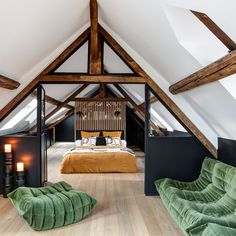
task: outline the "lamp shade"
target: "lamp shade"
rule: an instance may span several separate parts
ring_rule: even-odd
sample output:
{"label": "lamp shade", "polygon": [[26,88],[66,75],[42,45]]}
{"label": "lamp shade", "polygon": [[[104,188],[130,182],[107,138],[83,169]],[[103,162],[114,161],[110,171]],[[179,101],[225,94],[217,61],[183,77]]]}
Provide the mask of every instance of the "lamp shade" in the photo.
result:
{"label": "lamp shade", "polygon": [[12,149],[12,148],[11,144],[5,144],[4,147],[4,152],[7,153],[11,153]]}
{"label": "lamp shade", "polygon": [[24,171],[24,163],[22,162],[18,162],[17,165],[17,172],[21,172]]}

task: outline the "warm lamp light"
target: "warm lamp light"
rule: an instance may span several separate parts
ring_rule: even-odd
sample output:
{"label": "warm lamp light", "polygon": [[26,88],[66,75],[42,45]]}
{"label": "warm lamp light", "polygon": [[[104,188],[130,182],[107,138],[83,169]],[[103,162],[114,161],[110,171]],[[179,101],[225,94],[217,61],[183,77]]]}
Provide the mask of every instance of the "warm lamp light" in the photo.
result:
{"label": "warm lamp light", "polygon": [[5,143],[4,148],[5,153],[11,153],[12,149],[12,148],[11,144],[6,144]]}
{"label": "warm lamp light", "polygon": [[17,172],[23,172],[24,170],[24,163],[22,162],[18,162],[17,165]]}

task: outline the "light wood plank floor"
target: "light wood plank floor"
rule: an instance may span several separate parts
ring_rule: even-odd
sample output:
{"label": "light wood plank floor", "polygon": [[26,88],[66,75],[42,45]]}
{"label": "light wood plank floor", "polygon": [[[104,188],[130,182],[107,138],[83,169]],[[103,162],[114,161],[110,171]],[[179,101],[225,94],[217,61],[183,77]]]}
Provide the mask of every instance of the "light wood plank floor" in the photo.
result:
{"label": "light wood plank floor", "polygon": [[42,232],[35,232],[28,226],[18,214],[8,199],[0,198],[0,235],[46,235],[53,235],[64,236],[68,235],[95,236],[144,236],[148,235],[169,236],[182,236],[183,234],[175,223],[171,218],[162,203],[159,197],[148,197],[144,195],[144,153],[136,149],[137,162],[139,170],[137,174],[74,174],[64,175],[60,174],[59,169],[63,154],[65,150],[73,146],[73,143],[57,143],[48,150],[48,167],[49,181],[53,183],[62,180],[66,181],[73,186],[76,190],[84,191],[95,197],[99,201],[92,214],[81,222],[61,228]]}

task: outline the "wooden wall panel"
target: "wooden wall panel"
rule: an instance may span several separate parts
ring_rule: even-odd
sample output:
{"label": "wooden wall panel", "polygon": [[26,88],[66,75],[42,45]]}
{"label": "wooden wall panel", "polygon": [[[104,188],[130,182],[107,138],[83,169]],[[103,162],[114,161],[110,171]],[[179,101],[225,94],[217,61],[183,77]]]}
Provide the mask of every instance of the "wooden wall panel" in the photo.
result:
{"label": "wooden wall panel", "polygon": [[[75,106],[75,131],[84,130],[96,131],[99,130],[123,130],[125,137],[126,121],[126,101],[76,101]],[[116,113],[120,112],[119,115]]]}

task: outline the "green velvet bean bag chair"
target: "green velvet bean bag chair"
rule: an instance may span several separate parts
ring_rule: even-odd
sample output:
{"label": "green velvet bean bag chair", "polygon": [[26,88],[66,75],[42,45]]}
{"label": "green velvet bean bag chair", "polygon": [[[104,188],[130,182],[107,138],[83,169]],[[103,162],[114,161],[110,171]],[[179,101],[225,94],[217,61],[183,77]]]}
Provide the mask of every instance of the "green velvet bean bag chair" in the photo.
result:
{"label": "green velvet bean bag chair", "polygon": [[85,193],[75,191],[70,185],[65,182],[59,182],[51,186],[36,188],[21,187],[8,194],[8,196],[19,213],[30,226],[35,230],[47,230],[71,224],[79,221],[89,215],[96,204],[96,200]]}
{"label": "green velvet bean bag chair", "polygon": [[[158,180],[155,183],[157,188],[164,203],[172,216],[186,235],[191,235],[191,232],[196,228],[201,229],[201,226],[210,223],[223,226],[224,227],[236,228],[236,168],[233,167],[212,159],[206,159],[203,163],[202,170],[198,180],[188,183],[182,183],[178,181],[170,181],[166,179]],[[208,165],[208,170],[207,175],[205,169]],[[211,224],[211,228],[214,228]],[[209,233],[205,235],[210,235]]]}
{"label": "green velvet bean bag chair", "polygon": [[236,229],[212,223],[207,223],[209,224],[205,224],[198,227],[196,227],[189,232],[189,235],[194,236],[232,236],[236,235]]}

